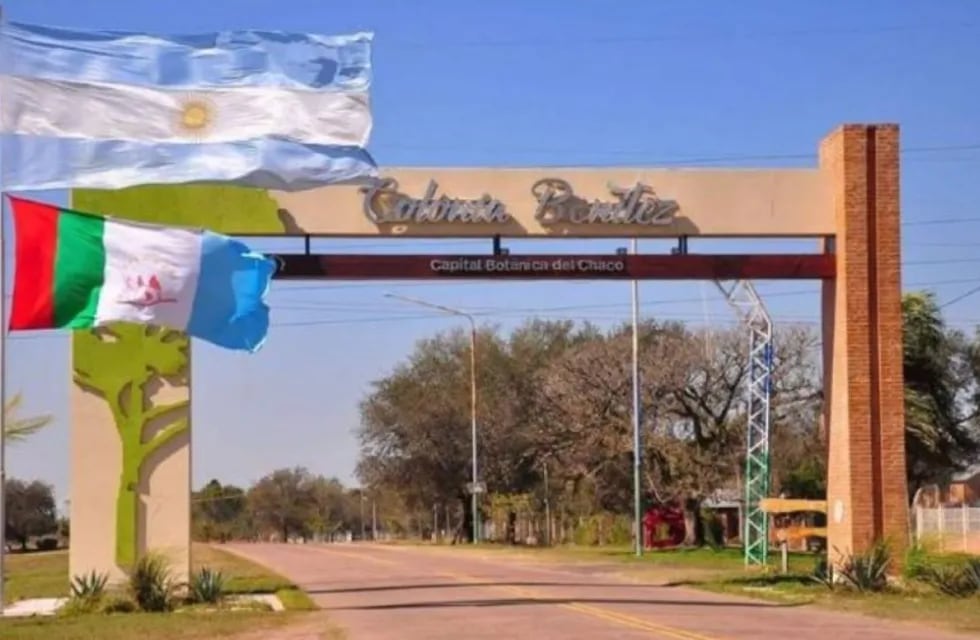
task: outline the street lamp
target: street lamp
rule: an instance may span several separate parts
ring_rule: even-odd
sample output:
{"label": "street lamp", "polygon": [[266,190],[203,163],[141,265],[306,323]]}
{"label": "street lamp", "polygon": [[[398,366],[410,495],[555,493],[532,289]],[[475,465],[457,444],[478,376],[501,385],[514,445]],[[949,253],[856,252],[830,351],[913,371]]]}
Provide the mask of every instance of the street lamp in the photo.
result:
{"label": "street lamp", "polygon": [[479,541],[478,494],[477,431],[477,398],[476,375],[476,324],[475,319],[472,315],[461,310],[397,294],[387,293],[384,297],[400,300],[408,303],[441,311],[448,314],[465,318],[469,321],[471,329],[470,336],[470,372],[471,394],[471,458],[472,470],[471,509],[474,545]]}

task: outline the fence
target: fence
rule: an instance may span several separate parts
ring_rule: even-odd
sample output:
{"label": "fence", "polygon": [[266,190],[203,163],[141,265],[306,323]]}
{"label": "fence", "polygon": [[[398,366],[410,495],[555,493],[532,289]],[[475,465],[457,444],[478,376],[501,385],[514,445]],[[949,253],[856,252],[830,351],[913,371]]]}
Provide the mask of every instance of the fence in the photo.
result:
{"label": "fence", "polygon": [[930,544],[945,552],[962,552],[980,555],[980,507],[965,506],[941,506],[933,508],[916,507],[914,515],[914,529],[916,541]]}

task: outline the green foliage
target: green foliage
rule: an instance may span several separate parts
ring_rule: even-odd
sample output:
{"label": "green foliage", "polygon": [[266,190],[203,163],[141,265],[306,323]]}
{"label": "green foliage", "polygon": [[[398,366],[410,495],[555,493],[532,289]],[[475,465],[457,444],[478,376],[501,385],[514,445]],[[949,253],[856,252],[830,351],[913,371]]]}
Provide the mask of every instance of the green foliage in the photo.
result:
{"label": "green foliage", "polygon": [[251,526],[245,491],[237,486],[223,485],[213,478],[200,490],[192,493],[192,534],[195,540],[226,542],[233,539],[248,537]]}
{"label": "green foliage", "polygon": [[906,579],[919,581],[930,585],[944,594],[955,597],[965,597],[980,593],[980,559],[963,554],[931,554],[924,546],[917,544],[908,551],[903,575]]}
{"label": "green foliage", "polygon": [[189,587],[190,598],[192,602],[201,603],[217,604],[222,601],[225,596],[225,576],[219,571],[214,571],[207,567],[203,567],[191,576]]}
{"label": "green foliage", "polygon": [[56,533],[58,525],[55,500],[52,487],[38,480],[27,482],[13,478],[6,480],[4,496],[5,506],[6,533],[9,540],[19,542],[22,548],[26,551],[28,542],[33,537]]}
{"label": "green foliage", "polygon": [[17,414],[23,400],[22,394],[18,393],[11,398],[7,400],[3,408],[4,415],[3,436],[8,443],[14,443],[22,441],[52,422],[53,416],[47,415],[25,418],[18,418]]}
{"label": "green foliage", "polygon": [[573,540],[576,545],[585,546],[608,545],[624,545],[632,543],[632,527],[630,519],[624,516],[616,516],[611,514],[601,513],[581,518],[573,533]]}
{"label": "green foliage", "polygon": [[313,601],[305,592],[297,588],[290,588],[288,589],[279,589],[275,594],[285,609],[291,611],[310,611],[318,609],[317,605]]}
{"label": "green foliage", "polygon": [[967,597],[976,594],[980,589],[980,564],[972,565],[962,565],[964,566],[948,565],[930,566],[923,575],[923,580],[944,594],[955,597]]}
{"label": "green foliage", "polygon": [[963,334],[946,326],[933,292],[913,292],[903,295],[903,330],[905,397],[906,452],[910,493],[925,484],[942,481],[949,473],[964,468],[980,454],[980,442],[974,430],[973,420],[977,406],[975,391],[980,371],[976,357],[978,343],[970,344]]}
{"label": "green foliage", "polygon": [[58,538],[49,536],[45,536],[37,540],[35,544],[36,548],[40,551],[53,551],[58,549],[59,543]]}
{"label": "green foliage", "polygon": [[908,580],[913,580],[922,579],[928,574],[929,570],[934,564],[934,559],[925,546],[917,542],[908,547],[906,551],[905,560],[902,572],[903,577]]}
{"label": "green foliage", "polygon": [[172,610],[176,602],[177,590],[179,586],[173,578],[167,562],[164,557],[154,554],[147,554],[139,560],[131,571],[129,577],[129,588],[130,594],[140,610],[148,612],[163,612]]}
{"label": "green foliage", "polygon": [[804,459],[796,468],[790,469],[780,483],[781,490],[789,497],[803,499],[823,499],[826,495],[826,472],[824,460],[816,458]]}
{"label": "green foliage", "polygon": [[98,612],[105,614],[128,613],[136,612],[139,608],[136,602],[130,597],[117,594],[106,597],[102,602]]}
{"label": "green foliage", "polygon": [[108,581],[108,574],[104,573],[98,573],[93,570],[89,573],[73,576],[70,583],[71,597],[77,599],[97,599],[102,597],[105,593],[105,588]]}
{"label": "green foliage", "polygon": [[891,564],[891,555],[886,543],[878,541],[867,552],[847,554],[838,572],[845,583],[862,592],[881,592],[887,587],[888,571]]}
{"label": "green foliage", "polygon": [[106,585],[108,581],[108,574],[93,571],[86,574],[77,575],[72,577],[70,584],[71,595],[68,601],[59,611],[59,615],[69,616],[93,613],[101,609],[106,591]]}
{"label": "green foliage", "polygon": [[724,525],[719,515],[715,512],[711,510],[702,510],[701,515],[702,524],[704,529],[704,535],[706,544],[713,549],[721,549],[724,545]]}
{"label": "green foliage", "polygon": [[835,589],[835,580],[828,561],[826,554],[821,554],[817,556],[810,578],[812,581],[822,585],[831,590]]}

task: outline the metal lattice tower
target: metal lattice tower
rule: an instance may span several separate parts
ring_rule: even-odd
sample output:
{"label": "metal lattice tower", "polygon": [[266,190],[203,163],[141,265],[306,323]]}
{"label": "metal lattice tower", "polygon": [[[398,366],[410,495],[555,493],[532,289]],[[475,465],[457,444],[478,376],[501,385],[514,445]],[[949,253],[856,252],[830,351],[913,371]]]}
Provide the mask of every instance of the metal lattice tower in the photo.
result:
{"label": "metal lattice tower", "polygon": [[770,484],[770,411],[771,379],[773,359],[773,341],[772,320],[760,296],[749,280],[715,282],[750,333],[747,390],[748,414],[745,481],[744,538],[745,560],[747,565],[766,565],[768,554],[768,515],[760,509],[760,500],[768,496]]}

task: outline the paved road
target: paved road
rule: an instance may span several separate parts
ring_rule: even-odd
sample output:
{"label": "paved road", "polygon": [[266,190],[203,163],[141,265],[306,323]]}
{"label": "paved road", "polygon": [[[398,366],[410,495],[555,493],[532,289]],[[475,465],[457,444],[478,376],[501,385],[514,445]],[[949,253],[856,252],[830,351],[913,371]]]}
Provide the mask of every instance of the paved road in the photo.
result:
{"label": "paved road", "polygon": [[469,552],[369,545],[259,545],[235,545],[230,548],[291,578],[310,593],[332,619],[347,629],[350,640],[500,640],[508,638],[532,638],[536,640],[817,640],[962,640],[965,636],[856,616],[797,606],[777,605],[674,587],[639,583],[610,576],[597,567],[538,565]]}

